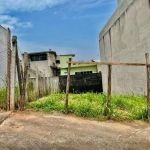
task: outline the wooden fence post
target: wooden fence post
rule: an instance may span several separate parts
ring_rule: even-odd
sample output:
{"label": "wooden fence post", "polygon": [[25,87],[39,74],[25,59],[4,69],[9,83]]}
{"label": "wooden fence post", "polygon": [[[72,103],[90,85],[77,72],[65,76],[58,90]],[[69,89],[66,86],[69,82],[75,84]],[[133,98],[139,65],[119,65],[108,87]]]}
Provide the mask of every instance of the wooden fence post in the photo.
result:
{"label": "wooden fence post", "polygon": [[108,86],[107,99],[107,115],[109,120],[111,116],[111,111],[110,113],[111,109],[110,111],[111,107],[111,77],[112,65],[108,65]]}
{"label": "wooden fence post", "polygon": [[23,80],[22,93],[22,98],[20,104],[20,109],[21,111],[24,110],[24,105],[26,92],[27,88],[26,90],[27,80],[28,66],[28,54],[26,53],[24,53],[24,73]]}
{"label": "wooden fence post", "polygon": [[[148,120],[150,124],[150,68],[148,65],[147,67],[147,102],[148,116]],[[146,58],[146,64],[149,64],[149,53],[147,53],[145,54]]]}
{"label": "wooden fence post", "polygon": [[50,77],[47,77],[46,83],[47,85],[47,90],[49,94],[50,92]]}
{"label": "wooden fence post", "polygon": [[36,95],[39,99],[39,78],[38,75],[39,77],[38,72],[38,67],[36,65]]}
{"label": "wooden fence post", "polygon": [[8,31],[7,35],[8,33],[7,38],[7,111],[11,110],[10,109],[10,94],[11,88],[10,90],[11,76],[11,32],[9,28],[8,27]]}
{"label": "wooden fence post", "polygon": [[70,63],[72,59],[70,58],[69,57],[68,70],[67,82],[66,89],[66,94],[65,107],[65,113],[67,116],[68,112],[68,100],[69,94],[70,80],[70,73],[71,67],[71,63]]}
{"label": "wooden fence post", "polygon": [[[18,54],[18,50],[17,45],[16,43],[16,58],[17,72],[18,77],[19,87],[20,95],[22,95],[22,82],[21,71],[20,62]],[[16,40],[16,42],[17,42],[17,41]]]}
{"label": "wooden fence post", "polygon": [[45,96],[46,94],[46,86],[45,73],[45,69],[43,69],[43,92]]}

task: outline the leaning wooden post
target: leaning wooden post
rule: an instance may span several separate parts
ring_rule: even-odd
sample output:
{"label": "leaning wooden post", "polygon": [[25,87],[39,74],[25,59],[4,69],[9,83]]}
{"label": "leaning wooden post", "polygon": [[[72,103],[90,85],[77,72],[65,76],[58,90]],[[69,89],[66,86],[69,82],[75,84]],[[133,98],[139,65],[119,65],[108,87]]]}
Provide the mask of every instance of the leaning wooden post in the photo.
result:
{"label": "leaning wooden post", "polygon": [[111,116],[110,108],[111,110],[111,77],[112,65],[108,65],[108,86],[107,99],[107,114],[109,120]]}
{"label": "leaning wooden post", "polygon": [[[148,116],[148,120],[150,124],[150,66],[147,66],[147,104]],[[146,64],[149,64],[149,53],[147,53],[145,54],[146,58]]]}
{"label": "leaning wooden post", "polygon": [[67,116],[68,112],[68,98],[69,94],[70,80],[70,76],[71,64],[71,60],[73,59],[69,58],[68,67],[68,72],[67,81],[66,90],[66,94],[65,107],[65,113]]}
{"label": "leaning wooden post", "polygon": [[[22,95],[22,84],[21,71],[20,62],[19,58],[17,44],[16,47],[16,59],[17,69],[17,73],[18,77],[19,87],[20,95]],[[17,42],[17,41],[16,40],[16,42]]]}

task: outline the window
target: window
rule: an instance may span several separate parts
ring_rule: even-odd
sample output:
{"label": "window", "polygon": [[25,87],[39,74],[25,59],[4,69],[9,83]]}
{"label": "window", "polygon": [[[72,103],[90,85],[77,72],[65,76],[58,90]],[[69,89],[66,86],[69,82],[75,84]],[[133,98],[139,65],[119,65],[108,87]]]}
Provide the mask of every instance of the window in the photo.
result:
{"label": "window", "polygon": [[60,60],[56,60],[56,64],[60,64]]}
{"label": "window", "polygon": [[60,69],[56,70],[56,76],[59,76],[60,74]]}
{"label": "window", "polygon": [[82,74],[91,74],[93,72],[91,71],[84,71],[82,72],[75,72],[75,75]]}
{"label": "window", "polygon": [[68,74],[68,72],[64,72],[64,74]]}
{"label": "window", "polygon": [[40,54],[36,55],[31,55],[30,57],[32,62],[33,61],[40,61],[47,60],[47,54]]}

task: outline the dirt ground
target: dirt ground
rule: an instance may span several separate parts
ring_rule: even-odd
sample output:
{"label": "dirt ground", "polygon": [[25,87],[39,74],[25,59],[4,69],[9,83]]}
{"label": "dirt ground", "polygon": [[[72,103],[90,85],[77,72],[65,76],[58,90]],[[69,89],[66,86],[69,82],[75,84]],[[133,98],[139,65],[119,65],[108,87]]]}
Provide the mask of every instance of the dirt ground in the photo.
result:
{"label": "dirt ground", "polygon": [[99,122],[72,116],[67,116],[56,114],[51,115],[39,113],[27,112],[16,112],[11,114],[0,126],[0,150],[118,150],[150,150],[150,125],[146,123],[138,121],[130,123],[119,123],[111,121],[103,122]]}

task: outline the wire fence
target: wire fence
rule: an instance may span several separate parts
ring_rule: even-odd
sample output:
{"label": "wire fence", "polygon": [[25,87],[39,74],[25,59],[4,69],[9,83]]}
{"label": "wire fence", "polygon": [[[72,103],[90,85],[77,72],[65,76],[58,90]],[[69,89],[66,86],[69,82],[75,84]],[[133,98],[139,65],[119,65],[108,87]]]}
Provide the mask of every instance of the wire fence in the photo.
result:
{"label": "wire fence", "polygon": [[3,53],[0,48],[0,61],[1,59],[0,68],[0,109],[5,109],[6,107],[7,92],[7,86],[6,82],[7,78],[7,51],[3,51]]}
{"label": "wire fence", "polygon": [[[7,30],[3,28],[0,25],[0,33],[4,33],[0,36],[0,61],[1,59],[0,68],[0,111],[5,109],[9,110],[13,110],[17,108],[18,108],[23,111],[25,101],[32,101],[36,99],[37,98],[44,96],[48,93],[49,88],[47,83],[46,82],[45,71],[43,70],[38,70],[37,66],[33,64],[30,65],[28,55],[27,53],[26,57],[26,61],[23,61],[21,65],[19,57],[20,55],[18,50],[17,37],[13,36],[11,41],[11,33],[9,29]],[[30,78],[28,72],[31,71],[34,77],[35,78]],[[12,50],[11,47],[11,43],[12,41]]]}
{"label": "wire fence", "polygon": [[[7,92],[11,91],[10,90],[10,83],[9,85],[10,78],[10,73],[8,75],[8,72],[10,72],[10,51],[11,51],[10,48],[10,31],[9,29],[7,30],[0,26],[1,35],[0,36],[0,62],[1,60],[0,65],[0,109],[6,109],[7,107]],[[7,87],[9,86],[9,88]],[[8,83],[8,86],[7,85]]]}

